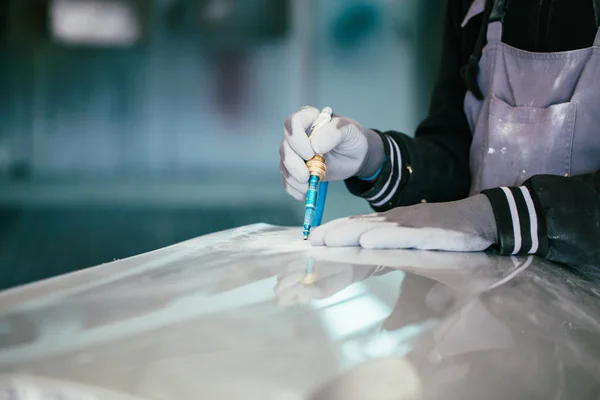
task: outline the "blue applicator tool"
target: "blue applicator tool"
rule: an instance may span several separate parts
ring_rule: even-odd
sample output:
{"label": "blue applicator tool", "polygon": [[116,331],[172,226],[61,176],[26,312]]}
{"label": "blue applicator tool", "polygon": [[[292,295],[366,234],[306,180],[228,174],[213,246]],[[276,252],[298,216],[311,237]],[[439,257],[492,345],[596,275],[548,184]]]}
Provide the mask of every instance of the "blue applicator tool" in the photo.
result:
{"label": "blue applicator tool", "polygon": [[[318,154],[306,162],[310,174],[309,183],[309,187],[306,198],[305,205],[305,212],[303,226],[303,234],[304,240],[308,239],[311,227],[320,225],[322,219],[328,186],[328,182],[323,182],[326,174],[326,166],[324,157]],[[311,126],[307,133],[309,137],[318,128],[331,120],[332,116],[332,109],[329,107],[325,107]]]}

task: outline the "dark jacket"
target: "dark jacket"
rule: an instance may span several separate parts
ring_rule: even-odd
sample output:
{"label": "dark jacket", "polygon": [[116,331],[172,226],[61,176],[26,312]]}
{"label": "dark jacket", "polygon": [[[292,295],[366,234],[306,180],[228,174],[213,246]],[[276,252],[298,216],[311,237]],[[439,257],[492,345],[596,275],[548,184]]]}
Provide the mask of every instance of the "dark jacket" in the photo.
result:
{"label": "dark jacket", "polygon": [[[419,125],[414,138],[395,131],[383,132],[385,136],[392,139],[391,143],[384,139],[386,161],[378,178],[372,183],[352,178],[345,181],[351,193],[369,200],[376,212],[423,202],[440,202],[457,200],[467,197],[470,185],[469,152],[472,136],[462,107],[467,88],[460,72],[473,52],[483,19],[482,13],[471,18],[465,26],[460,27],[473,0],[448,0],[445,18],[442,57],[438,79],[433,93],[428,117]],[[522,244],[519,254],[530,253],[532,241],[538,243],[536,254],[550,260],[577,266],[600,266],[600,171],[591,171],[587,174],[570,177],[539,175],[531,177],[523,185],[531,194],[533,205],[523,198],[522,189],[510,188],[518,208],[511,212],[505,192],[498,188],[484,192],[492,203],[498,227],[499,241],[497,251],[511,255],[514,245],[513,220],[519,219],[522,236]],[[593,0],[509,0],[504,23],[503,42],[523,50],[539,52],[552,52],[573,50],[592,46],[598,26],[598,9]],[[537,223],[538,238],[531,236],[530,223]]]}

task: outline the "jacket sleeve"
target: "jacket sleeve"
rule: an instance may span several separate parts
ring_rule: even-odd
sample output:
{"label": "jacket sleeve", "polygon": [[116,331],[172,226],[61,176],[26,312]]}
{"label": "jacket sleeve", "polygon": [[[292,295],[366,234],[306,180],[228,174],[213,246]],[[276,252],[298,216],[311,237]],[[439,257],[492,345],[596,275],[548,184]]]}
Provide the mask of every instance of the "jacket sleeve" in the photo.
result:
{"label": "jacket sleeve", "polygon": [[446,7],[444,27],[444,39],[440,69],[434,90],[428,116],[418,127],[414,138],[395,131],[376,132],[382,136],[386,159],[380,174],[373,182],[366,182],[356,178],[347,179],[345,183],[351,193],[367,200],[375,211],[384,211],[395,207],[414,204],[424,201],[433,202],[451,201],[466,197],[470,186],[469,153],[471,134],[463,109],[463,105],[466,87],[459,73],[465,58],[461,51],[464,40],[467,48],[475,39],[476,34],[464,37],[461,22],[463,12],[460,0],[449,0]]}
{"label": "jacket sleeve", "polygon": [[573,266],[593,266],[600,267],[600,170],[596,172],[572,177],[565,177],[549,175],[535,175],[519,187],[504,187],[491,189],[484,191],[492,204],[498,229],[499,244],[496,249],[503,254],[535,254],[550,260]]}

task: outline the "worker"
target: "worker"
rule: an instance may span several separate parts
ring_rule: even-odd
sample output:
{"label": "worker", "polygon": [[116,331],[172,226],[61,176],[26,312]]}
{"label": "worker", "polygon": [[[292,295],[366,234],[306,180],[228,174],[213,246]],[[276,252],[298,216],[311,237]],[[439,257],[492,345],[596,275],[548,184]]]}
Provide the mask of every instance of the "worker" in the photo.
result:
{"label": "worker", "polygon": [[448,0],[445,16],[441,62],[428,116],[417,127],[414,138],[399,132],[370,129],[351,119],[336,115],[308,138],[305,132],[320,112],[317,108],[305,106],[284,121],[284,137],[280,147],[280,166],[285,190],[296,199],[304,200],[309,175],[305,162],[316,154],[325,155],[328,181],[343,180],[349,192],[367,200],[377,213],[334,220],[315,229],[309,238],[315,246],[361,246],[368,249],[393,248],[457,251],[483,251],[491,248],[505,255],[535,254],[553,261],[580,266],[600,266],[600,59],[599,0]]}

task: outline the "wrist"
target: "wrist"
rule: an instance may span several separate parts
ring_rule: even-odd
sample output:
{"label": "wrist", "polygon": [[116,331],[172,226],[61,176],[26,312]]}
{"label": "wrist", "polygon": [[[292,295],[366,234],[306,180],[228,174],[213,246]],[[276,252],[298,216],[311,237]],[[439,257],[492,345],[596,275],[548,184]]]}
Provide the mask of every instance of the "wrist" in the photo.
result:
{"label": "wrist", "polygon": [[384,153],[384,157],[382,162],[381,165],[378,170],[374,172],[371,176],[365,177],[357,176],[357,178],[363,181],[370,182],[374,181],[380,174],[383,168],[383,166],[387,158],[386,157]]}
{"label": "wrist", "polygon": [[367,149],[365,157],[358,172],[354,175],[359,179],[366,181],[371,181],[377,178],[377,177],[381,171],[386,160],[383,142],[381,136],[371,130],[366,129],[364,133],[367,140]]}
{"label": "wrist", "polygon": [[478,232],[481,237],[495,244],[498,244],[498,230],[493,209],[492,204],[486,195],[482,194],[478,194],[457,202],[459,208],[464,218],[472,223],[476,226]]}
{"label": "wrist", "polygon": [[543,211],[536,194],[528,182],[522,187],[501,187],[484,190],[483,194],[488,198],[492,206],[498,231],[498,249],[501,254],[536,254],[546,258],[548,251],[548,243],[545,219],[542,217]]}

